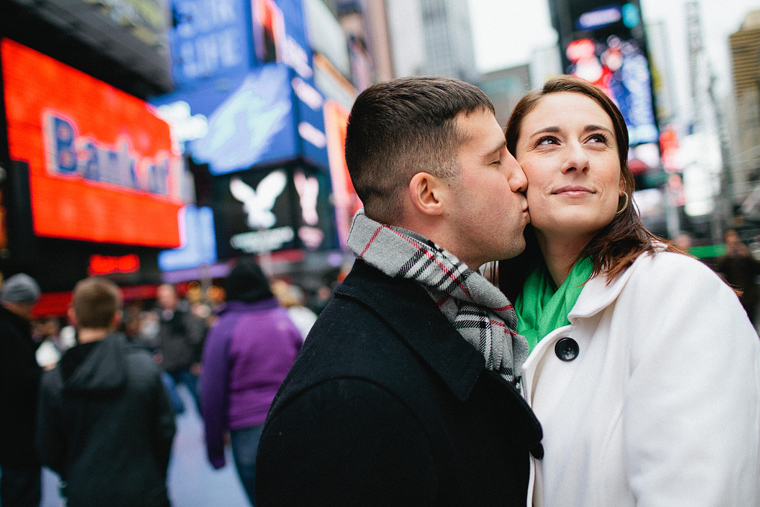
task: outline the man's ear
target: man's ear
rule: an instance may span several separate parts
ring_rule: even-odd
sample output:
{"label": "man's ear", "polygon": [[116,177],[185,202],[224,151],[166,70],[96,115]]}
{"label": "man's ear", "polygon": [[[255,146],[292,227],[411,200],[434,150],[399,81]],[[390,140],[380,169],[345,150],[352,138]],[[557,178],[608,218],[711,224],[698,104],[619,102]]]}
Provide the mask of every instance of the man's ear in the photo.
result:
{"label": "man's ear", "polygon": [[69,322],[75,327],[79,326],[78,325],[78,320],[74,309],[73,306],[69,306],[67,310],[67,316],[69,320]]}
{"label": "man's ear", "polygon": [[122,320],[123,314],[122,310],[117,310],[114,314],[111,321],[109,329],[113,330],[117,329],[120,325]]}
{"label": "man's ear", "polygon": [[445,193],[446,186],[441,179],[429,173],[423,172],[419,172],[414,175],[411,180],[408,188],[411,201],[416,209],[420,212],[426,215],[440,215],[443,211],[443,197]]}

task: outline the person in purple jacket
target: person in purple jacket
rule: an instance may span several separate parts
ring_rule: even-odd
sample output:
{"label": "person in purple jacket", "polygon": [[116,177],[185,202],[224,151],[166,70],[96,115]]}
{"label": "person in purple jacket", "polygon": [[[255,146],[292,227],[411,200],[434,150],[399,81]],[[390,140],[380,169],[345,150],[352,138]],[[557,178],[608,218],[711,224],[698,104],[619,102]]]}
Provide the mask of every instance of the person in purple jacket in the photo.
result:
{"label": "person in purple jacket", "polygon": [[242,259],[231,271],[226,281],[226,302],[217,312],[219,317],[209,331],[204,345],[202,358],[201,409],[204,422],[208,459],[215,469],[225,466],[224,433],[229,430],[232,451],[237,471],[251,503],[255,507],[255,460],[262,427],[273,398],[293,363],[303,341],[297,328],[272,293],[267,278],[253,259]]}

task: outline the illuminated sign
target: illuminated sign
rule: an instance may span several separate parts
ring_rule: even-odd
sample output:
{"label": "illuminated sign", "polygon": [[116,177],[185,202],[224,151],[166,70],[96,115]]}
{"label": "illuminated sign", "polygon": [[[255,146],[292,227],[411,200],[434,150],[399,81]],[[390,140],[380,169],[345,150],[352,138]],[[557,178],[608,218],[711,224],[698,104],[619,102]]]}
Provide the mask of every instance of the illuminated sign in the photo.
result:
{"label": "illuminated sign", "polygon": [[658,142],[659,134],[655,113],[652,91],[652,81],[638,1],[611,3],[606,0],[566,0],[570,15],[574,22],[572,26],[560,25],[560,31],[565,42],[564,53],[567,73],[574,75],[592,83],[601,89],[616,103],[624,117],[629,133],[631,147]]}
{"label": "illuminated sign", "polygon": [[196,81],[233,73],[244,72],[250,65],[251,54],[249,40],[248,16],[245,7],[245,2],[238,0],[173,0],[173,7],[176,26],[169,32],[172,51],[172,77],[179,86]]}
{"label": "illuminated sign", "polygon": [[308,43],[301,0],[224,0],[220,2],[209,0],[178,0],[175,9],[179,21],[171,32],[174,43],[173,74],[179,86],[175,92],[152,100],[166,120],[176,127],[176,139],[198,164],[208,164],[210,173],[217,175],[246,170],[254,166],[275,164],[301,157],[312,164],[325,168],[328,163],[322,106],[324,99],[314,86],[311,49]]}
{"label": "illuminated sign", "polygon": [[182,246],[176,249],[168,250],[158,253],[158,266],[163,271],[170,271],[195,268],[200,266],[213,264],[217,258],[213,211],[207,207],[196,208],[194,205],[183,208],[180,217],[180,228],[182,235]]}
{"label": "illuminated sign", "polygon": [[567,56],[570,61],[569,73],[593,83],[614,100],[624,117],[629,130],[630,146],[646,143],[657,143],[659,135],[652,102],[651,81],[648,60],[635,40],[624,40],[611,35],[605,42],[592,39],[581,39],[571,42],[566,49]]}
{"label": "illuminated sign", "polygon": [[139,271],[140,265],[139,257],[135,254],[130,254],[118,257],[101,255],[91,255],[88,270],[89,276],[97,276],[116,273],[135,273]]}
{"label": "illuminated sign", "polygon": [[65,119],[55,112],[45,111],[43,117],[46,166],[49,173],[56,176],[66,176],[82,178],[91,183],[100,182],[113,184],[123,188],[143,191],[165,196],[169,196],[168,179],[170,158],[167,153],[158,154],[160,158],[151,159],[143,157],[131,150],[129,137],[119,139],[116,146],[108,146],[95,138],[79,136],[79,130],[75,121]]}
{"label": "illuminated sign", "polygon": [[329,181],[326,173],[297,165],[264,171],[252,170],[237,172],[226,177],[221,176],[214,179],[215,224],[218,237],[217,241],[220,258],[228,258],[241,255],[300,248],[308,250],[320,250],[333,248],[335,243],[333,218],[329,201]]}
{"label": "illuminated sign", "polygon": [[248,75],[241,84],[211,111],[207,112],[199,102],[205,98],[199,96],[192,102],[201,106],[192,110],[207,115],[209,122],[209,132],[206,136],[190,142],[190,150],[197,160],[209,163],[212,174],[221,174],[247,168],[253,165],[280,160],[293,156],[296,150],[295,137],[292,127],[293,118],[292,101],[288,83],[289,71],[287,67],[272,64],[263,67]]}
{"label": "illuminated sign", "polygon": [[306,35],[306,29],[303,17],[303,6],[301,0],[253,0],[252,5],[252,31],[256,55],[260,63],[280,62],[292,67],[302,78],[313,78],[313,71],[311,57],[311,51]]}
{"label": "illuminated sign", "polygon": [[606,26],[619,21],[622,19],[621,9],[617,6],[609,6],[582,14],[577,20],[576,27],[580,30],[589,30]]}
{"label": "illuminated sign", "polygon": [[229,88],[221,89],[213,83],[206,83],[154,99],[154,103],[161,114],[178,127],[179,141],[183,141],[186,150],[197,163],[207,163],[212,174],[219,175],[246,170],[258,165],[277,163],[294,159],[301,155],[320,167],[327,167],[326,137],[324,132],[323,97],[310,83],[294,75],[294,71],[282,64],[272,63],[251,70],[247,74],[228,79]]}
{"label": "illuminated sign", "polygon": [[10,157],[28,163],[33,227],[37,236],[168,248],[181,246],[177,216],[188,192],[189,177],[181,157],[173,148],[168,124],[157,116],[148,104],[92,77],[8,39],[0,41]]}
{"label": "illuminated sign", "polygon": [[324,108],[326,133],[328,145],[329,164],[336,221],[337,225],[340,244],[345,248],[348,235],[354,215],[363,205],[355,191],[348,170],[345,159],[345,144],[346,130],[349,113],[344,107],[334,101],[327,101]]}
{"label": "illuminated sign", "polygon": [[283,21],[282,13],[274,0],[253,0],[252,5],[253,27],[254,43],[256,55],[260,62],[267,63],[278,61],[278,48],[284,44],[285,34],[284,19]]}

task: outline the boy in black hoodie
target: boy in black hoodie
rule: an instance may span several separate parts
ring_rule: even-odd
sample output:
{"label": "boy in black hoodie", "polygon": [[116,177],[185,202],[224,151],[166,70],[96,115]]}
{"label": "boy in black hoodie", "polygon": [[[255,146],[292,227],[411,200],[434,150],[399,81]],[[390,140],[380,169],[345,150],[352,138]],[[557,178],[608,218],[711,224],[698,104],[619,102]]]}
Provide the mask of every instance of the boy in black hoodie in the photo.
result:
{"label": "boy in black hoodie", "polygon": [[121,319],[119,288],[112,282],[102,278],[88,278],[78,283],[74,290],[69,316],[76,325],[78,345],[67,351],[55,368],[42,376],[37,443],[42,462],[60,475],[62,482],[62,494],[67,498],[69,507],[95,506],[154,507],[169,505],[166,483],[166,475],[175,426],[173,412],[157,366],[148,353],[130,344],[123,335],[114,333]]}

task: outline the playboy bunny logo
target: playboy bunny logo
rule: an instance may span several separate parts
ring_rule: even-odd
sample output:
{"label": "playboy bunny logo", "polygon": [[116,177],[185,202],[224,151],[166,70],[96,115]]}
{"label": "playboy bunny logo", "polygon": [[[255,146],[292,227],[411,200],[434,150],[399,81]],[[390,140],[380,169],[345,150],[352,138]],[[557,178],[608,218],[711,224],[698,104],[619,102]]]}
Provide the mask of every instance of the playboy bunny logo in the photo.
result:
{"label": "playboy bunny logo", "polygon": [[251,229],[270,228],[276,223],[276,216],[271,211],[277,199],[286,187],[286,176],[284,171],[274,171],[262,179],[255,190],[237,177],[230,179],[230,190],[235,199],[243,203],[243,208],[247,215],[247,224]]}
{"label": "playboy bunny logo", "polygon": [[305,223],[312,226],[317,226],[319,219],[317,209],[317,200],[319,192],[319,183],[316,177],[306,177],[304,173],[299,171],[294,174],[294,182],[298,193],[300,197],[300,201],[302,212],[302,216]]}

